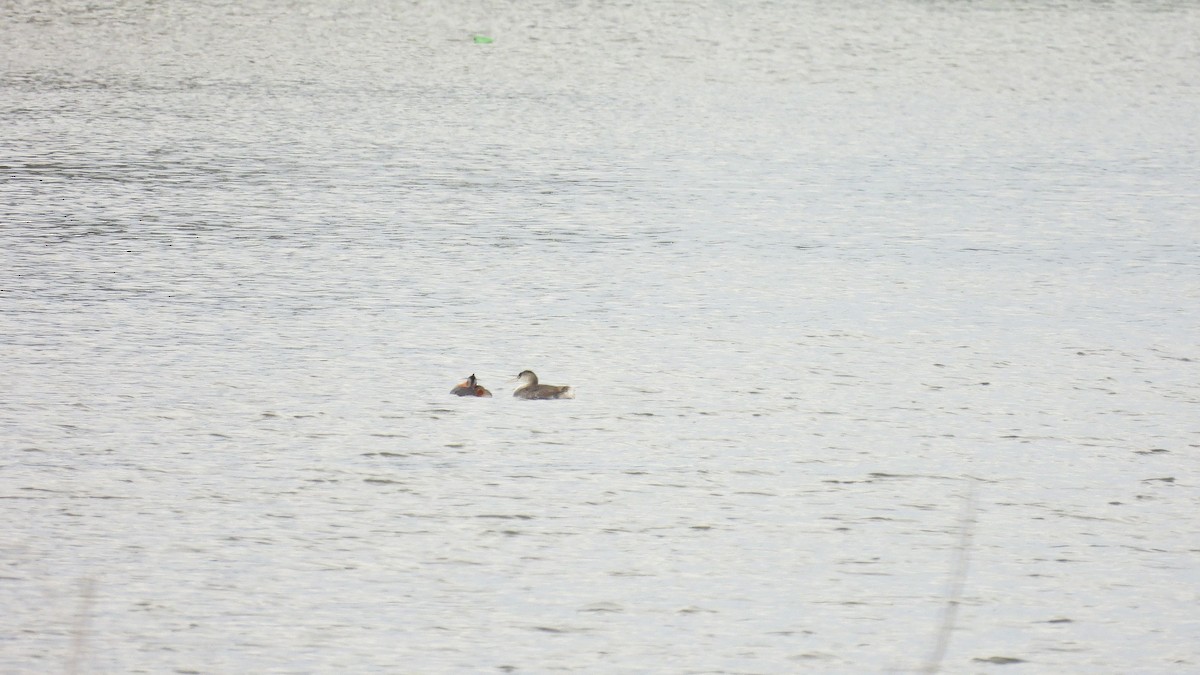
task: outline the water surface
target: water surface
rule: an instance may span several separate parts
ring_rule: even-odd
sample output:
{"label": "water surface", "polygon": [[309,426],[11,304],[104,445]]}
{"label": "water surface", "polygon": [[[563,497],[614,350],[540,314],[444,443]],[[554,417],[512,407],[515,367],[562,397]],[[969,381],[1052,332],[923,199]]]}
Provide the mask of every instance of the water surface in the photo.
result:
{"label": "water surface", "polygon": [[[1200,668],[1197,381],[1200,231],[1198,8],[1190,3],[653,3],[649,5],[354,2],[340,3],[8,3],[0,11],[0,276],[2,593],[0,669],[6,672],[896,672],[930,667],[966,526],[969,557],[945,672],[1184,672]],[[525,368],[579,391],[575,401],[517,402],[506,381]],[[459,400],[446,392],[473,371],[496,398]]]}

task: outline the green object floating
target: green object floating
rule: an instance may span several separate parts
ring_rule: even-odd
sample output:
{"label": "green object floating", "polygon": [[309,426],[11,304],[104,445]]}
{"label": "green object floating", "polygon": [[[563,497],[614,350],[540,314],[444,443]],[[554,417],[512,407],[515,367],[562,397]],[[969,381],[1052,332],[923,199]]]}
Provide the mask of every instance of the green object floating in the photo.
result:
{"label": "green object floating", "polygon": [[490,44],[494,42],[493,38],[483,35],[473,35],[473,42],[477,44]]}

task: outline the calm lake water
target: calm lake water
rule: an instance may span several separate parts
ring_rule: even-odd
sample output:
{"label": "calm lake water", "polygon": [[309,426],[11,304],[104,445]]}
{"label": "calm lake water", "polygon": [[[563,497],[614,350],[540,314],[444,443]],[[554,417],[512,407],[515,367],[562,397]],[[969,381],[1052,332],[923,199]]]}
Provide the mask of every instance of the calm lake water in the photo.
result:
{"label": "calm lake water", "polygon": [[[21,0],[0,4],[0,614],[0,673],[533,673],[1200,672],[1200,6],[1192,2],[565,2],[90,2]],[[515,401],[509,380],[525,368],[578,390],[576,401]],[[494,399],[451,398],[449,388],[474,372]]]}

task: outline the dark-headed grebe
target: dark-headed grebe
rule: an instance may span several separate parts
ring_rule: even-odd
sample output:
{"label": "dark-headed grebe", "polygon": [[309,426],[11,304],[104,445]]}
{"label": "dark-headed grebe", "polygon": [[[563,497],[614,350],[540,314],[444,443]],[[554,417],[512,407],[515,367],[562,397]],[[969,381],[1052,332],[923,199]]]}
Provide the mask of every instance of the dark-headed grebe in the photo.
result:
{"label": "dark-headed grebe", "polygon": [[450,393],[459,396],[492,397],[492,394],[478,383],[475,374],[473,374],[453,388]]}
{"label": "dark-headed grebe", "polygon": [[569,386],[559,386],[539,384],[536,374],[528,370],[524,370],[518,376],[519,385],[513,394],[516,398],[532,400],[551,399],[571,399],[576,398],[573,389]]}

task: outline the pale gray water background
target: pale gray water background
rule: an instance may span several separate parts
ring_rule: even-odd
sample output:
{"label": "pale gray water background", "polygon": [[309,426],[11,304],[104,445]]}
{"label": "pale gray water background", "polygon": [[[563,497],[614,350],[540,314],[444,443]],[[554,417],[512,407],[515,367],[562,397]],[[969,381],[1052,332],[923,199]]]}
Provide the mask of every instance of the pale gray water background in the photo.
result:
{"label": "pale gray water background", "polygon": [[[0,459],[0,672],[347,672],[844,673],[913,671],[931,660],[966,515],[974,538],[945,672],[1200,673],[1200,5],[1192,2],[578,3],[576,2],[7,2],[0,5]],[[515,402],[505,381],[524,368],[579,390],[576,401]],[[497,397],[459,400],[446,392],[473,371]]]}

